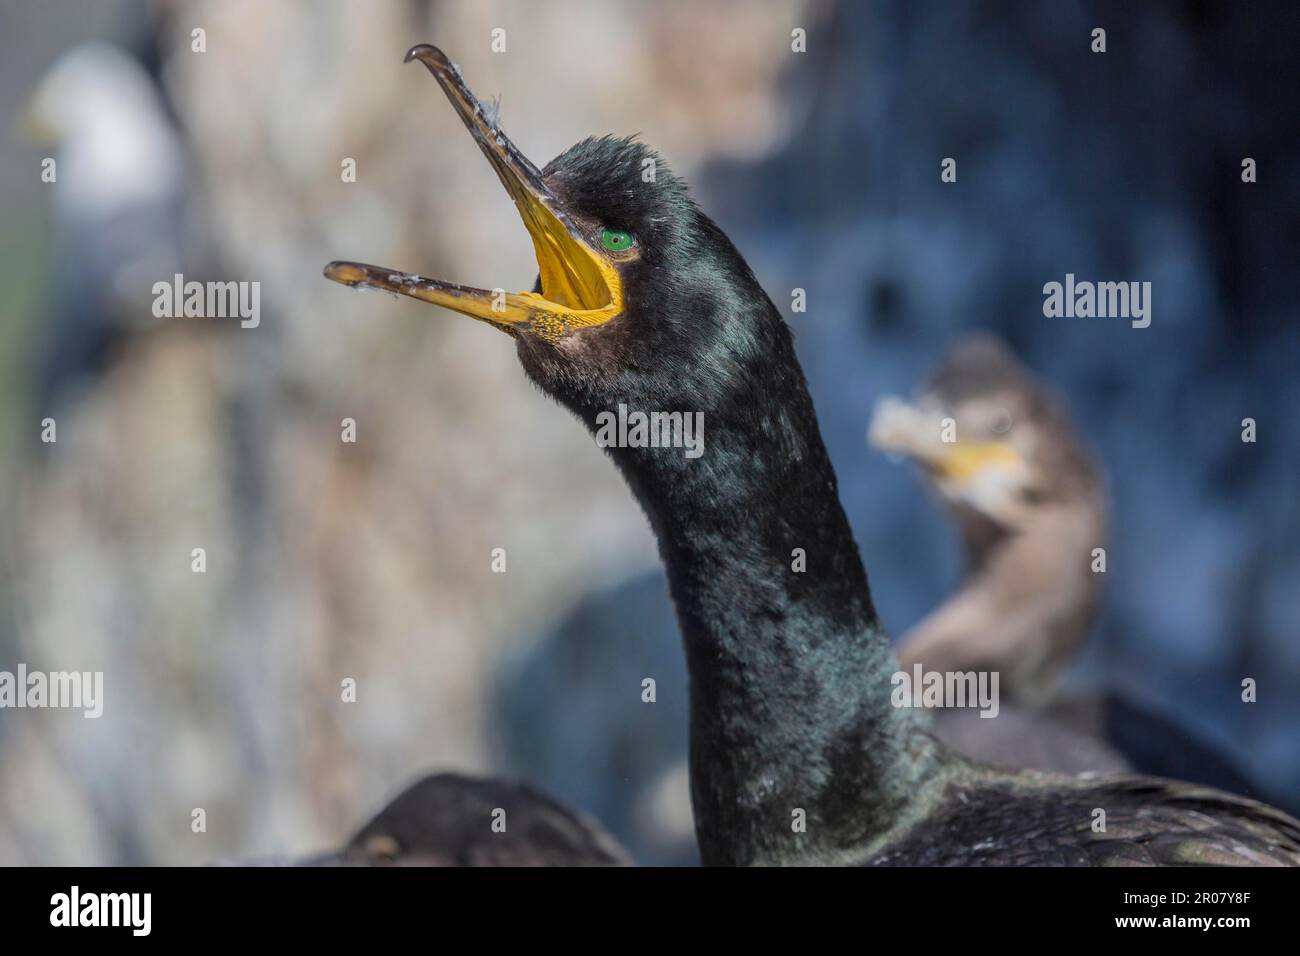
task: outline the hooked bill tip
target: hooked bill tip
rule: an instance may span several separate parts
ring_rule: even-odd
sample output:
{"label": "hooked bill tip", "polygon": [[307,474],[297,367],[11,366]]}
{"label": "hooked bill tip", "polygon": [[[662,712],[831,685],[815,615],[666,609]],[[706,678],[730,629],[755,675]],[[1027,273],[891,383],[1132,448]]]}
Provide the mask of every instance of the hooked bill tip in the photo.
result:
{"label": "hooked bill tip", "polygon": [[353,285],[365,281],[366,277],[364,270],[360,269],[356,264],[342,261],[334,261],[326,265],[323,270],[323,275],[331,280],[348,285]]}
{"label": "hooked bill tip", "polygon": [[404,57],[403,62],[407,63],[418,58],[428,66],[443,69],[450,67],[450,62],[441,50],[431,44],[417,44],[409,49]]}

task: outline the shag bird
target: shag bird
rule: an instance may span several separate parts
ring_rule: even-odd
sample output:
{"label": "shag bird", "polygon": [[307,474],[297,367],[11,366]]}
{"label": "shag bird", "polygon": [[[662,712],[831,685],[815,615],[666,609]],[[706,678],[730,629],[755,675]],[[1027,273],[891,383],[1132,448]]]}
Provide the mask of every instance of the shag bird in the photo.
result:
{"label": "shag bird", "polygon": [[967,564],[961,589],[903,636],[898,653],[905,671],[918,662],[936,671],[999,670],[1004,698],[1037,707],[1055,695],[1062,673],[1086,638],[1095,617],[1105,566],[1096,566],[1106,545],[1106,500],[1099,471],[1061,405],[991,336],[978,336],[957,344],[947,353],[913,405],[891,397],[877,404],[869,436],[879,449],[917,462],[960,529]]}
{"label": "shag bird", "polygon": [[1062,672],[1086,637],[1098,603],[1100,575],[1092,572],[1093,549],[1105,546],[1105,499],[1098,470],[1060,404],[993,337],[979,334],[950,348],[913,404],[891,397],[878,402],[869,433],[874,447],[917,463],[960,530],[966,558],[966,575],[961,588],[902,637],[897,653],[907,674],[918,664],[930,672],[997,671],[1003,703],[996,719],[985,720],[973,709],[937,708],[931,714],[936,736],[959,753],[980,761],[1061,772],[1120,772],[1133,767],[1098,737],[1046,716],[1040,710],[1055,694]]}
{"label": "shag bird", "polygon": [[437,774],[424,777],[403,791],[359,830],[340,851],[304,861],[304,865],[407,866],[626,866],[632,863],[626,851],[597,823],[525,785],[491,779],[478,779],[452,774]]}
{"label": "shag bird", "polygon": [[965,578],[956,592],[902,637],[898,651],[903,670],[998,671],[1005,704],[996,720],[981,720],[973,710],[940,709],[933,712],[936,735],[956,750],[978,760],[1067,772],[1137,770],[1179,777],[1252,795],[1255,788],[1230,760],[1166,718],[1117,695],[1059,695],[1062,674],[1088,636],[1099,610],[1108,532],[1108,498],[1103,470],[1080,436],[1060,398],[1035,378],[999,339],[983,333],[957,342],[943,357],[913,403],[890,397],[878,403],[869,434],[875,447],[915,462],[959,529],[966,560]]}
{"label": "shag bird", "polygon": [[[697,835],[704,864],[1016,864],[1183,863],[1300,864],[1300,822],[1259,803],[1175,782],[1127,777],[1103,781],[979,766],[949,751],[925,731],[920,712],[891,703],[892,677],[899,667],[876,613],[788,327],[728,238],[695,204],[654,151],[631,139],[585,139],[540,170],[522,155],[469,90],[456,67],[433,46],[418,45],[406,55],[429,68],[516,203],[535,247],[541,277],[534,291],[503,295],[357,262],[331,262],[325,276],[349,286],[373,286],[462,312],[509,333],[528,377],[596,432],[613,408],[704,414],[708,441],[701,457],[686,457],[682,448],[632,440],[606,447],[656,532],[684,643],[690,680],[690,777]],[[1106,811],[1105,831],[1094,829],[1098,808]]]}

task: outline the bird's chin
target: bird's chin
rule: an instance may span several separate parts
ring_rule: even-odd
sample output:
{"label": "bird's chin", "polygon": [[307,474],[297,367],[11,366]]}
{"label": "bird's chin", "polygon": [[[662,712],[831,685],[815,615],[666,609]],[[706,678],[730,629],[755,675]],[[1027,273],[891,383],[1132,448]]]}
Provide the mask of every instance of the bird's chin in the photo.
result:
{"label": "bird's chin", "polygon": [[529,335],[516,336],[516,352],[526,376],[541,389],[567,405],[572,405],[571,394],[576,396],[581,391],[591,372],[583,358],[583,351],[579,339],[592,333],[579,332],[570,334],[558,340],[544,339]]}

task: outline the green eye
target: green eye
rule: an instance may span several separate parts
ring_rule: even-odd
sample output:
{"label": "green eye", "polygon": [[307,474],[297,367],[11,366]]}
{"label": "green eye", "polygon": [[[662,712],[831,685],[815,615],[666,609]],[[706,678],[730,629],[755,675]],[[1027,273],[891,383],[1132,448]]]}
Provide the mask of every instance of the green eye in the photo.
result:
{"label": "green eye", "polygon": [[612,252],[622,252],[631,248],[635,242],[630,233],[607,229],[602,232],[601,241],[604,248]]}

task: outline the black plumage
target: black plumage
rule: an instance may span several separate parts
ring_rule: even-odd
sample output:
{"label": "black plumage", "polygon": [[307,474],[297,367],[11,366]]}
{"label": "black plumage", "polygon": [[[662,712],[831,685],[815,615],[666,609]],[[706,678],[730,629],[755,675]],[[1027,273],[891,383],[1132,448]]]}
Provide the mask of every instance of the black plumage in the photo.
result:
{"label": "black plumage", "polygon": [[[1300,862],[1300,823],[1261,805],[1172,783],[1127,778],[1102,784],[1067,777],[981,768],[949,752],[927,733],[916,711],[891,705],[891,676],[898,666],[872,603],[867,577],[843,509],[789,328],[733,245],[650,150],[633,140],[604,138],[581,142],[538,173],[494,125],[487,127],[458,70],[437,50],[420,46],[407,55],[428,65],[517,202],[537,245],[542,274],[540,296],[514,298],[504,311],[488,310],[489,293],[355,263],[332,263],[325,274],[348,285],[374,285],[461,310],[512,333],[527,376],[595,431],[599,415],[616,407],[704,414],[706,451],[693,460],[674,447],[608,448],[656,532],[681,630],[690,674],[692,796],[702,861],[713,864],[982,862],[988,840],[1016,844],[1016,853],[986,859],[1003,863],[1095,863],[1134,859],[1151,846],[1180,846],[1146,861]],[[631,252],[602,253],[602,227],[635,236]],[[1092,810],[1109,802],[1122,831],[1094,832]]]}
{"label": "black plumage", "polygon": [[627,853],[597,822],[564,806],[526,785],[494,779],[479,779],[452,774],[427,775],[403,791],[357,831],[338,854],[307,861],[313,864],[433,866],[622,866],[631,864]]}
{"label": "black plumage", "polygon": [[1080,866],[1176,866],[1221,865],[1295,866],[1300,842],[1300,823],[1278,810],[1213,789],[1154,778],[1127,776],[1098,782],[1080,778],[1072,780],[1025,771],[1010,780],[1006,774],[955,784],[946,805],[927,819],[924,828],[897,841],[869,860],[871,865]]}

